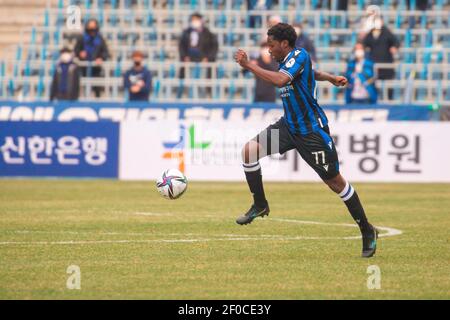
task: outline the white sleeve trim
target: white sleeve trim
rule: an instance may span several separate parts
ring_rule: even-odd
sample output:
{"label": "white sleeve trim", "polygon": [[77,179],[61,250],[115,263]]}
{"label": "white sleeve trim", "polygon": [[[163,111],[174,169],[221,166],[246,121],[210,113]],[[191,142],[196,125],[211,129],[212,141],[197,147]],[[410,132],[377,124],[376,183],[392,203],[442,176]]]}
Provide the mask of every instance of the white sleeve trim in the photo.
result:
{"label": "white sleeve trim", "polygon": [[292,75],[287,71],[283,69],[280,69],[280,73],[281,72],[287,75],[292,81],[294,79]]}

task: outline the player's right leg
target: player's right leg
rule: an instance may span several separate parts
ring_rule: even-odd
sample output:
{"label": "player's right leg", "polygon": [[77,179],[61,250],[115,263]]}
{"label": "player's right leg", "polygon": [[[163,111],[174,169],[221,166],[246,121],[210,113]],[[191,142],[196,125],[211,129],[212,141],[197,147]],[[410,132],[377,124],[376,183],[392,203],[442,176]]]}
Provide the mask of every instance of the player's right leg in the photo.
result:
{"label": "player's right leg", "polygon": [[278,153],[283,153],[288,150],[293,148],[287,134],[287,130],[283,118],[277,122],[269,126],[254,138],[246,143],[242,150],[242,155],[243,167],[248,185],[250,190],[253,195],[253,203],[249,210],[244,214],[237,218],[236,222],[241,225],[248,224],[252,222],[257,217],[263,217],[269,214],[270,210],[267,200],[265,196],[262,178],[261,168],[259,160],[268,155]]}
{"label": "player's right leg", "polygon": [[260,143],[256,140],[249,140],[244,146],[242,150],[242,155],[243,167],[248,185],[253,196],[254,202],[248,211],[243,215],[237,218],[236,223],[242,225],[251,223],[256,217],[263,217],[269,214],[270,210],[265,196],[262,178],[261,168],[259,160],[267,155],[266,151]]}

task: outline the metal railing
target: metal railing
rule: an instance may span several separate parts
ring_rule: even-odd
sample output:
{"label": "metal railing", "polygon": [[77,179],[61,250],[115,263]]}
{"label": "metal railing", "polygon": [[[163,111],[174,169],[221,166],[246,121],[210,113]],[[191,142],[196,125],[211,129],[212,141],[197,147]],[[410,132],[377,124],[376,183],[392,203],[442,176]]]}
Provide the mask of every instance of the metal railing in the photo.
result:
{"label": "metal railing", "polygon": [[[151,101],[158,102],[168,102],[172,101],[187,102],[228,102],[249,103],[253,101],[254,85],[254,79],[218,79],[213,81],[206,79],[191,79],[187,78],[183,80],[177,79],[154,80]],[[407,80],[378,80],[376,84],[380,93],[379,102],[388,104],[409,103],[428,104],[437,103],[443,106],[450,106],[450,80],[416,80],[412,83]],[[0,79],[0,97],[4,99],[16,99],[26,101],[49,100],[51,77],[44,77],[33,77],[17,79],[12,83],[7,79]],[[90,100],[97,100],[93,95],[93,87],[101,87],[104,92],[99,101],[126,101],[126,94],[123,89],[122,79],[118,78],[109,79],[103,78],[81,78],[81,101]],[[318,89],[319,103],[344,103],[344,89],[335,87],[326,82],[319,82]],[[393,91],[394,99],[388,99],[389,91]],[[407,98],[406,92],[410,92]],[[10,88],[11,84],[15,88]]]}

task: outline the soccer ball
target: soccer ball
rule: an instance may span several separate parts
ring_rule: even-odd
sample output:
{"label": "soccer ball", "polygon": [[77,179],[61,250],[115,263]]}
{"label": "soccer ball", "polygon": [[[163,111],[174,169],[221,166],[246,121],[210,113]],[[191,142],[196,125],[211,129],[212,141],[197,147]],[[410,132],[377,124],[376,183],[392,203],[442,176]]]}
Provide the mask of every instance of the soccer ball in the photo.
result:
{"label": "soccer ball", "polygon": [[183,173],[176,169],[169,169],[164,171],[161,177],[157,180],[156,185],[158,192],[164,197],[171,200],[179,198],[187,189],[187,180]]}

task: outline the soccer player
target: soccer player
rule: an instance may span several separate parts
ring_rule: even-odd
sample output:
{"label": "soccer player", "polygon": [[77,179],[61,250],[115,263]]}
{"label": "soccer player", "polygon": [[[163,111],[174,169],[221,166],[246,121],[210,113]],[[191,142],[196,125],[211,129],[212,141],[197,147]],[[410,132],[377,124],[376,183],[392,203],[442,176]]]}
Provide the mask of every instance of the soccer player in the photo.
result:
{"label": "soccer player", "polygon": [[316,81],[328,81],[337,86],[344,86],[348,83],[345,77],[332,75],[327,73],[313,70],[309,53],[302,48],[295,48],[296,34],[293,27],[284,23],[279,23],[268,30],[268,43],[271,56],[279,63],[279,71],[269,71],[249,62],[247,54],[242,50],[238,50],[235,56],[236,63],[253,73],[258,77],[269,82],[278,87],[283,102],[284,116],[275,123],[269,126],[254,138],[245,144],[242,151],[243,165],[248,185],[253,194],[254,202],[249,211],[235,221],[240,225],[249,224],[257,217],[262,217],[268,215],[270,211],[265,195],[263,185],[259,159],[277,152],[281,154],[295,148],[306,162],[312,167],[331,190],[338,194],[347,207],[351,215],[358,225],[361,231],[363,244],[362,257],[370,257],[375,254],[378,235],[378,230],[369,223],[356,191],[344,178],[339,171],[339,162],[335,146],[330,134],[327,117],[316,99]]}

